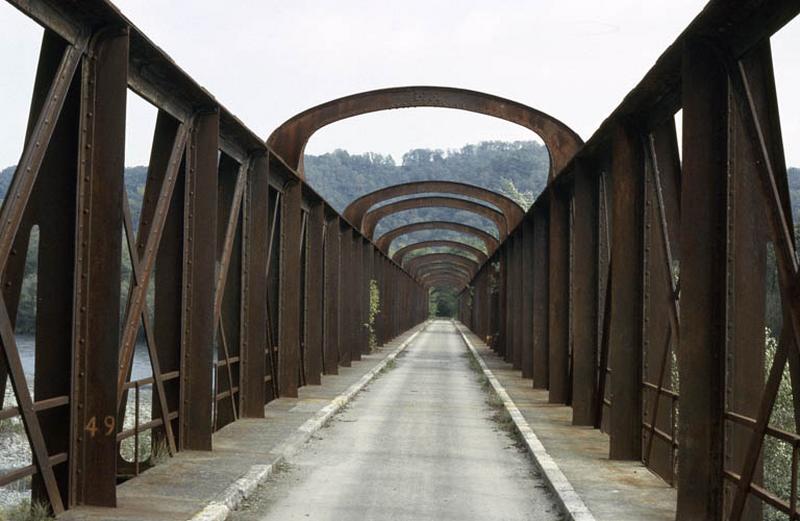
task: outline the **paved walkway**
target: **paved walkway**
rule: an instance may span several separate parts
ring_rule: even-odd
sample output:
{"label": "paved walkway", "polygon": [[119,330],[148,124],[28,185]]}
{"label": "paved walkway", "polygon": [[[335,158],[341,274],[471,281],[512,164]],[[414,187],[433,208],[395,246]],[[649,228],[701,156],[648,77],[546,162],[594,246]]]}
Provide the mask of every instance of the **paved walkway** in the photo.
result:
{"label": "paved walkway", "polygon": [[280,398],[269,403],[265,409],[266,418],[262,420],[238,420],[213,435],[214,452],[186,451],[118,487],[118,509],[80,507],[69,511],[58,520],[84,521],[186,521],[213,501],[218,501],[230,487],[255,465],[273,465],[284,450],[286,441],[295,436],[299,428],[369,372],[414,332],[417,327],[397,338],[372,354],[363,356],[361,361],[353,362],[351,367],[339,367],[339,375],[323,375],[322,386],[306,386],[299,389],[299,398]]}
{"label": "paved walkway", "polygon": [[469,340],[520,411],[547,451],[598,521],[671,521],[675,520],[676,490],[654,474],[639,461],[609,461],[609,440],[607,435],[590,427],[577,427],[572,425],[572,411],[570,407],[548,403],[548,391],[533,389],[531,380],[522,378],[521,371],[516,370],[493,352],[473,334],[464,328]]}
{"label": "paved walkway", "polygon": [[319,431],[305,449],[290,459],[284,469],[272,476],[232,519],[242,521],[269,520],[446,520],[461,521],[524,520],[547,521],[560,519],[554,503],[528,456],[516,448],[511,438],[491,419],[495,411],[487,405],[487,395],[469,365],[464,344],[451,321],[438,321],[430,324],[396,361],[396,366],[381,376],[326,428]]}

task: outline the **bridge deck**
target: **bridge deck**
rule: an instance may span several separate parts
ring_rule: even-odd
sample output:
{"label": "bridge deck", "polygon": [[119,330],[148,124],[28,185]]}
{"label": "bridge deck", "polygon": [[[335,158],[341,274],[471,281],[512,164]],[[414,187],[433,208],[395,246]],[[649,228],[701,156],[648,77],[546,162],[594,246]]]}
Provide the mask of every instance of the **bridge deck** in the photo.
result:
{"label": "bridge deck", "polygon": [[562,518],[555,500],[547,493],[545,482],[523,450],[514,446],[514,441],[498,422],[477,374],[471,370],[463,341],[451,321],[434,321],[416,338],[393,368],[370,385],[369,391],[361,395],[302,451],[288,460],[288,468],[271,479],[231,520],[252,521],[308,519],[319,521],[555,521]]}
{"label": "bridge deck", "polygon": [[375,353],[363,356],[361,361],[353,362],[351,367],[339,367],[339,375],[325,375],[321,386],[305,386],[299,390],[299,398],[279,398],[266,405],[266,420],[240,420],[225,427],[214,435],[214,452],[184,451],[162,464],[119,486],[118,491],[118,509],[82,507],[71,509],[58,519],[71,521],[183,521],[195,515],[214,501],[219,501],[226,491],[255,465],[271,465],[277,462],[285,444],[306,421],[310,419],[373,369],[395,348],[413,334],[412,330],[400,336]]}
{"label": "bridge deck", "polygon": [[655,475],[639,461],[609,461],[609,441],[607,435],[594,428],[572,426],[572,407],[548,403],[548,391],[532,389],[531,380],[522,378],[521,373],[488,348],[475,334],[468,333],[471,342],[490,369],[503,386],[541,442],[598,521],[673,521],[676,517],[676,490]]}

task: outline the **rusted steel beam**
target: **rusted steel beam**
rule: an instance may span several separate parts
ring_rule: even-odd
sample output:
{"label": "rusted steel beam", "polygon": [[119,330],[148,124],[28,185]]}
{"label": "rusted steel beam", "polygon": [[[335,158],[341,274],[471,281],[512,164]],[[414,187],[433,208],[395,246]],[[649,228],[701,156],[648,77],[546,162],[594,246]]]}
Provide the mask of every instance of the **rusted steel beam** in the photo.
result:
{"label": "rusted steel beam", "polygon": [[268,256],[269,227],[265,225],[269,213],[268,190],[269,163],[266,155],[259,154],[251,160],[244,197],[242,214],[243,218],[242,307],[242,329],[240,355],[239,416],[246,418],[263,418],[265,401],[264,382],[267,375],[267,368],[265,362],[265,351],[268,347],[267,332],[267,276],[265,268]]}
{"label": "rusted steel beam", "polygon": [[447,257],[448,253],[432,253],[434,254],[420,256],[420,258],[427,257],[408,267],[408,269],[416,279],[425,272],[424,268],[430,269],[435,266],[447,266],[457,270],[471,279],[475,273],[475,265],[465,262],[455,256]]}
{"label": "rusted steel beam", "polygon": [[683,76],[683,173],[681,191],[681,253],[681,334],[678,360],[681,377],[681,407],[679,421],[679,439],[681,459],[678,478],[678,517],[716,519],[722,516],[723,421],[724,405],[725,314],[728,303],[726,291],[726,238],[723,231],[727,223],[728,80],[724,68],[711,49],[701,42],[692,42],[685,50]]}
{"label": "rusted steel beam", "polygon": [[444,274],[450,275],[463,281],[466,286],[470,279],[470,275],[457,270],[457,268],[450,266],[442,266],[440,267],[434,267],[421,274],[418,279],[423,284],[434,276]]}
{"label": "rusted steel beam", "polygon": [[279,344],[279,358],[278,388],[281,397],[297,397],[299,381],[298,376],[300,369],[300,274],[300,250],[297,245],[301,235],[301,208],[302,186],[298,181],[291,181],[284,189],[282,200],[281,225],[280,281]]}
{"label": "rusted steel beam", "polygon": [[352,229],[349,234],[350,246],[350,262],[347,267],[350,272],[350,284],[347,292],[351,295],[349,307],[351,308],[349,317],[352,336],[352,346],[351,353],[353,361],[360,361],[362,353],[362,340],[365,329],[362,320],[363,305],[362,292],[364,281],[362,253],[360,247],[361,238],[356,230]]}
{"label": "rusted steel beam", "polygon": [[445,253],[434,253],[430,254],[420,255],[407,262],[405,268],[409,273],[415,276],[419,267],[426,264],[443,261],[447,261],[465,268],[474,274],[477,270],[478,266],[476,262],[471,260],[466,257],[457,254]]}
{"label": "rusted steel beam", "polygon": [[[776,404],[780,383],[788,360],[795,413],[795,429],[800,430],[798,423],[798,384],[800,380],[798,332],[800,328],[800,315],[797,294],[791,288],[796,287],[799,272],[792,218],[779,120],[779,113],[769,45],[763,41],[750,55],[728,66],[736,110],[732,116],[734,122],[739,115],[749,138],[750,152],[755,160],[748,158],[759,174],[762,195],[767,203],[765,207],[776,259],[783,312],[783,325],[779,342],[753,425],[753,430],[742,462],[735,495],[730,510],[730,519],[738,521],[745,512],[748,497],[759,474],[761,453],[771,415]],[[770,498],[772,507],[782,506],[781,511],[790,514],[796,510],[796,494],[792,493],[789,502]],[[726,471],[726,477],[736,476],[735,472]]]}
{"label": "rusted steel beam", "polygon": [[523,279],[523,227],[519,226],[515,233],[514,252],[513,262],[516,284],[513,290],[514,304],[515,308],[513,328],[514,326],[514,340],[513,367],[518,370],[522,370],[523,337],[524,311],[522,302],[524,297],[522,293]]}
{"label": "rusted steel beam", "polygon": [[418,231],[427,230],[449,230],[473,236],[482,241],[486,252],[493,252],[499,243],[498,239],[481,229],[459,223],[444,221],[424,221],[405,225],[392,229],[374,240],[376,247],[386,253],[390,251],[391,244],[396,239],[404,235]]}
{"label": "rusted steel beam", "polygon": [[403,261],[409,254],[420,249],[437,248],[445,247],[455,249],[462,250],[474,256],[477,263],[482,263],[486,261],[488,257],[483,251],[467,244],[461,242],[448,240],[430,240],[410,244],[396,251],[391,257],[400,265],[403,265]]}
{"label": "rusted steel beam", "polygon": [[[673,275],[675,245],[671,241],[671,237],[676,237],[679,222],[667,220],[677,218],[675,178],[680,175],[674,120],[669,120],[652,132],[646,139],[646,164],[645,191],[644,280],[643,383],[643,420],[646,427],[645,446],[642,458],[646,465],[669,483],[674,483],[675,443],[674,398],[663,391],[673,389],[672,375],[674,371],[672,356],[680,335],[678,324],[677,285]],[[669,434],[670,440],[658,435],[659,431]]]}
{"label": "rusted steel beam", "polygon": [[505,263],[507,282],[505,298],[506,304],[506,327],[505,358],[506,362],[510,363],[513,369],[520,369],[513,363],[516,359],[517,347],[517,322],[519,319],[519,311],[517,307],[517,286],[519,283],[519,277],[517,273],[517,235],[515,234],[510,236],[503,246],[503,259]]}
{"label": "rusted steel beam", "polygon": [[324,344],[323,367],[325,374],[338,374],[339,350],[339,312],[340,308],[339,297],[340,251],[340,232],[339,217],[335,216],[326,216],[324,243]]}
{"label": "rusted steel beam", "polygon": [[[178,178],[169,204],[155,263],[154,285],[153,332],[159,365],[163,373],[179,373],[182,361],[181,345],[182,331],[182,291],[184,207],[185,193],[185,168],[178,169]],[[160,185],[168,164],[179,122],[164,111],[159,111],[153,137],[143,204],[155,204],[151,199],[157,199],[158,191],[152,188]],[[179,411],[181,389],[180,378],[163,382],[168,412]],[[166,425],[153,430],[152,438],[154,444],[167,443]],[[152,418],[164,418],[164,411],[159,400],[152,400]],[[179,446],[180,423],[178,418],[172,418],[170,427]],[[141,242],[137,241],[134,249],[141,258]],[[140,216],[137,238],[142,236],[141,231],[144,224]]]}
{"label": "rusted steel beam", "polygon": [[428,288],[447,287],[451,288],[456,291],[464,287],[463,283],[454,279],[441,278],[429,282],[427,285]]}
{"label": "rusted steel beam", "polygon": [[[74,276],[74,247],[78,138],[75,129],[79,126],[80,82],[75,77],[66,79],[68,86],[60,113],[55,118],[51,136],[41,161],[40,171],[23,214],[3,275],[3,292],[11,326],[15,326],[31,236],[32,226],[39,225],[39,246],[37,268],[37,293],[48,298],[37,298],[33,395],[37,403],[62,396],[65,401],[70,394],[72,353],[70,343],[63,340],[71,336]],[[55,75],[59,71],[65,52],[65,43],[51,31],[46,30],[43,36],[27,129],[25,143],[30,143],[40,115],[48,100]],[[37,417],[44,444],[50,454],[67,454],[70,449],[70,407],[65,406],[38,411]],[[47,483],[40,471],[31,478],[31,497],[33,501],[51,503],[48,490],[53,491],[52,483]],[[50,465],[62,503],[68,499],[69,468],[66,464]],[[7,377],[5,357],[0,355],[0,388],[5,389]],[[16,168],[15,176],[31,174]],[[13,204],[6,196],[5,204]],[[0,409],[4,406],[0,397]],[[17,404],[26,401],[17,399]]]}
{"label": "rusted steel beam", "polygon": [[316,201],[313,205],[309,213],[307,228],[306,285],[306,354],[305,359],[307,383],[313,385],[321,385],[321,375],[323,371],[323,294],[324,266],[323,241],[325,221],[325,210],[323,201]]}
{"label": "rusted steel beam", "polygon": [[573,425],[593,425],[596,415],[597,397],[598,325],[598,294],[599,206],[598,201],[600,194],[599,177],[591,170],[589,165],[577,163],[578,167],[574,174],[573,204],[575,208],[574,232],[574,258],[572,290],[573,310],[572,330],[573,338],[573,372],[572,391]]}
{"label": "rusted steel beam", "polygon": [[216,386],[216,395],[227,394],[224,402],[217,402],[214,411],[214,429],[217,430],[237,419],[239,407],[239,362],[231,362],[231,359],[239,360],[241,324],[241,307],[242,239],[241,216],[242,201],[247,183],[248,165],[239,163],[223,152],[218,162],[217,237],[217,257],[219,265],[215,287],[215,322],[217,326],[218,350],[217,359],[225,364],[215,370]]}
{"label": "rusted steel beam", "polygon": [[611,290],[610,357],[613,372],[612,385],[613,402],[611,410],[610,455],[612,459],[623,459],[639,460],[641,456],[642,419],[641,414],[641,396],[643,273],[643,235],[644,163],[641,137],[637,131],[629,126],[620,126],[617,130],[613,144],[611,177],[612,185],[611,257],[613,261]]}
{"label": "rusted steel beam", "polygon": [[338,340],[339,352],[339,365],[346,367],[351,367],[353,343],[352,310],[350,303],[349,292],[352,286],[352,241],[350,237],[351,229],[343,219],[339,219],[340,231],[339,293],[338,301],[339,317],[339,336]]}
{"label": "rusted steel beam", "polygon": [[606,433],[610,414],[606,414],[610,402],[607,398],[610,388],[608,384],[609,366],[611,306],[610,233],[611,213],[609,199],[610,158],[604,157],[599,163],[603,166],[599,175],[600,196],[598,202],[599,206],[598,259],[599,265],[598,304],[598,329],[597,333],[599,340],[598,371],[598,388],[595,427]]}
{"label": "rusted steel beam", "polygon": [[549,279],[548,295],[549,301],[548,321],[549,399],[550,403],[567,403],[571,384],[569,380],[569,315],[570,297],[569,248],[570,226],[569,201],[570,194],[554,190],[550,190],[548,223],[549,227],[548,237],[549,241],[547,250],[549,255],[548,265]]}
{"label": "rusted steel beam", "polygon": [[[175,454],[176,448],[173,426],[170,420],[169,411],[163,379],[163,373],[160,365],[159,352],[156,341],[154,328],[146,307],[142,315],[142,323],[150,361],[150,366],[152,373],[154,394],[156,399],[151,401],[159,405],[153,409],[158,411],[158,415],[163,423],[165,438],[168,452],[171,456]],[[138,254],[136,250],[131,214],[127,194],[123,194],[122,201],[122,208],[124,231],[128,248],[128,252],[131,264],[131,269],[134,281],[141,280],[142,276],[138,260]]]}
{"label": "rusted steel beam", "polygon": [[409,86],[369,91],[333,100],[305,111],[288,120],[272,133],[267,144],[274,150],[294,169],[303,173],[303,153],[307,142],[316,131],[327,125],[346,118],[383,110],[406,107],[435,107],[456,108],[499,118],[524,126],[540,136],[549,150],[551,167],[551,178],[557,173],[582,144],[580,137],[562,122],[540,111],[513,101],[474,91],[444,87],[422,86]]}
{"label": "rusted steel beam", "polygon": [[211,450],[212,422],[212,387],[214,320],[214,306],[216,262],[217,195],[218,179],[217,163],[219,136],[219,112],[213,111],[199,113],[194,117],[186,149],[185,168],[182,288],[182,325],[180,379],[181,383],[180,426],[180,448],[191,450]]}
{"label": "rusted steel beam", "polygon": [[365,215],[376,205],[388,200],[406,196],[440,194],[445,194],[461,196],[479,200],[490,204],[506,216],[506,223],[509,230],[514,228],[523,217],[524,211],[515,201],[494,191],[469,184],[450,181],[417,181],[393,185],[364,195],[351,202],[343,212],[344,217],[356,228],[360,229]]}
{"label": "rusted steel beam", "polygon": [[506,237],[509,229],[504,214],[488,206],[469,200],[446,196],[424,196],[416,198],[400,200],[386,204],[368,212],[362,221],[361,232],[367,237],[374,237],[375,229],[380,220],[390,215],[403,211],[424,208],[450,208],[474,213],[489,220],[495,225],[498,236],[501,240]]}
{"label": "rusted steel beam", "polygon": [[422,265],[417,268],[415,272],[416,277],[419,278],[429,271],[437,269],[450,269],[459,274],[468,278],[468,280],[474,276],[474,272],[460,263],[455,263],[444,259],[440,259]]}
{"label": "rusted steel beam", "polygon": [[140,253],[140,264],[143,277],[130,289],[121,340],[119,367],[117,378],[117,386],[120,400],[122,396],[122,389],[128,377],[135,348],[135,340],[139,327],[141,315],[146,303],[146,292],[153,269],[169,205],[178,176],[178,172],[186,145],[189,129],[187,124],[180,124],[176,132],[165,171],[156,184],[157,195],[145,198],[140,219],[141,223],[137,235],[137,249]]}
{"label": "rusted steel beam", "polygon": [[533,217],[530,213],[523,219],[521,231],[522,236],[521,273],[521,336],[520,340],[522,377],[533,379],[533,341],[534,333],[533,326],[534,284],[534,232]]}
{"label": "rusted steel beam", "polygon": [[[121,244],[125,124],[129,37],[127,30],[115,27],[101,30],[93,38],[89,56],[85,58],[82,67],[81,91],[82,95],[80,130],[76,236],[76,283],[74,294],[73,366],[75,371],[71,400],[72,413],[73,443],[69,461],[71,471],[70,504],[116,506],[116,434],[121,428],[115,424],[117,408],[117,387],[114,377],[119,347]],[[103,266],[102,271],[95,270],[94,266]]]}

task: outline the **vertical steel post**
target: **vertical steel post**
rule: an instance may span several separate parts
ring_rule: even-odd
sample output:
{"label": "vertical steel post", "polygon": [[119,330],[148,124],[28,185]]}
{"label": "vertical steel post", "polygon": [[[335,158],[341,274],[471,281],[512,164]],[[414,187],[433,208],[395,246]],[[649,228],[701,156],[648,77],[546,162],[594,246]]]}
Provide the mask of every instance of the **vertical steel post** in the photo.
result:
{"label": "vertical steel post", "polygon": [[323,366],[325,374],[338,374],[339,350],[339,292],[340,228],[338,216],[333,216],[327,221],[325,229],[324,262],[324,347]]}
{"label": "vertical steel post", "polygon": [[352,247],[351,228],[345,221],[340,219],[340,250],[338,299],[339,319],[338,332],[339,364],[344,367],[350,367],[352,358],[352,341],[353,337],[352,324],[352,308],[350,294],[352,283],[352,264],[351,251]]}
{"label": "vertical steel post", "polygon": [[725,336],[726,292],[726,237],[728,174],[727,170],[728,128],[728,79],[723,66],[710,48],[699,42],[687,42],[683,55],[683,173],[681,188],[681,332],[678,360],[681,379],[681,406],[679,420],[679,449],[681,456],[678,477],[678,518],[718,520],[722,515],[722,488]]}
{"label": "vertical steel post", "polygon": [[306,287],[306,352],[305,359],[307,383],[313,385],[321,384],[323,349],[323,288],[324,270],[323,239],[325,216],[324,202],[320,201],[313,201],[310,210],[307,225],[307,238],[306,273],[305,283]]}
{"label": "vertical steel post", "polygon": [[520,279],[521,289],[521,317],[520,321],[521,333],[520,345],[521,353],[521,366],[523,378],[533,379],[533,312],[534,266],[533,221],[530,215],[526,215],[521,223],[521,247],[522,251]]}
{"label": "vertical steel post", "polygon": [[218,173],[217,167],[219,128],[219,111],[197,113],[194,119],[186,152],[184,206],[182,320],[181,406],[179,411],[180,421],[180,444],[182,449],[197,450],[211,450],[213,389],[212,382],[213,367],[214,307],[216,265],[216,225]]}
{"label": "vertical steel post", "polygon": [[352,360],[360,361],[363,351],[363,344],[364,330],[362,316],[364,307],[363,296],[363,287],[365,278],[363,271],[363,257],[361,247],[361,236],[355,229],[351,229],[349,234],[350,246],[350,262],[348,266],[351,278],[351,283],[348,290],[348,302],[351,309],[352,347],[351,346]]}
{"label": "vertical steel post", "polygon": [[249,418],[264,418],[264,383],[267,373],[264,354],[269,345],[267,339],[267,276],[265,267],[267,263],[269,235],[268,217],[269,213],[269,163],[267,154],[253,156],[251,166],[248,176],[242,215],[244,219],[242,293],[242,343],[240,351],[240,417]]}
{"label": "vertical steel post", "polygon": [[124,187],[124,156],[129,37],[127,28],[105,28],[96,34],[82,67],[81,90],[78,187],[75,264],[73,355],[74,374],[70,404],[72,409],[73,446],[70,454],[71,484],[70,504],[114,507],[116,502],[117,431],[117,393],[116,370],[119,359],[120,309],[120,281],[122,245],[122,199]]}
{"label": "vertical steel post", "polygon": [[[31,229],[35,220],[39,227],[37,282],[34,394],[37,401],[70,394],[72,352],[69,340],[72,332],[74,272],[75,243],[78,136],[80,97],[80,79],[75,75],[41,164],[40,171],[6,266],[2,287],[11,323],[15,324],[23,281]],[[64,41],[47,29],[44,33],[31,106],[26,143],[30,141],[37,120],[47,99],[50,87],[65,51]],[[70,408],[65,406],[37,412],[45,445],[49,454],[70,453]],[[69,466],[65,464],[52,467],[61,498],[69,498]],[[47,487],[41,471],[32,477],[32,501],[49,501]],[[5,374],[0,374],[0,388],[6,388]],[[0,355],[0,373],[4,371],[5,362]]]}
{"label": "vertical steel post", "polygon": [[280,279],[279,346],[279,392],[282,397],[297,397],[299,381],[300,361],[300,253],[299,243],[301,232],[301,218],[302,186],[300,182],[291,180],[284,189],[282,200],[281,229]]}
{"label": "vertical steel post", "polygon": [[557,188],[551,186],[549,200],[549,232],[548,236],[549,270],[549,319],[548,323],[549,343],[549,403],[567,403],[569,396],[569,298],[569,242],[570,218],[568,194],[560,193]]}
{"label": "vertical steel post", "polygon": [[597,331],[598,307],[598,217],[599,178],[595,172],[579,164],[573,174],[575,215],[574,224],[574,245],[573,302],[573,389],[572,393],[573,425],[594,425],[597,402],[597,367],[598,341]]}
{"label": "vertical steel post", "polygon": [[642,415],[641,395],[643,275],[643,229],[644,163],[640,135],[630,127],[621,124],[615,129],[612,146],[612,221],[611,250],[612,266],[610,343],[611,349],[610,358],[613,370],[610,445],[610,455],[611,459],[630,460],[641,460]]}

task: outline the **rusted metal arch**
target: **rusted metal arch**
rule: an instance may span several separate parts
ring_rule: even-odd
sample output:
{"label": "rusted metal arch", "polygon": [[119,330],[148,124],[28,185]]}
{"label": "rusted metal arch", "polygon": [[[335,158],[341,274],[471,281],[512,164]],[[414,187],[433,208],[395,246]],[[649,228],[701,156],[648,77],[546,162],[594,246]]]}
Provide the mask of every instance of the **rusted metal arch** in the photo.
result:
{"label": "rusted metal arch", "polygon": [[451,275],[463,279],[465,283],[469,282],[472,277],[470,273],[459,267],[452,264],[436,264],[434,265],[426,266],[425,269],[421,269],[417,279],[420,283],[424,283],[429,278],[438,275]]}
{"label": "rusted metal arch", "polygon": [[478,263],[461,255],[450,253],[435,253],[431,254],[421,255],[408,261],[404,267],[412,276],[416,277],[418,269],[424,265],[439,262],[448,262],[452,264],[459,265],[471,271],[473,274],[477,272],[479,265]]}
{"label": "rusted metal arch", "polygon": [[414,274],[417,278],[431,271],[441,269],[453,270],[459,273],[462,273],[467,276],[473,277],[475,273],[470,267],[462,263],[460,259],[455,261],[447,259],[443,259],[439,260],[433,260],[416,267]]}
{"label": "rusted metal arch", "polygon": [[424,284],[428,281],[436,278],[447,277],[455,279],[465,284],[469,283],[469,275],[465,275],[463,271],[450,270],[449,268],[439,266],[439,267],[422,274],[418,279],[420,283]]}
{"label": "rusted metal arch", "polygon": [[562,169],[583,143],[580,137],[566,125],[552,116],[517,102],[484,93],[463,89],[432,86],[407,86],[382,89],[359,93],[330,101],[309,109],[287,120],[269,136],[268,145],[302,176],[304,150],[309,139],[316,131],[325,126],[344,119],[373,112],[391,109],[417,107],[438,107],[464,110],[495,117],[526,127],[541,137],[547,147],[550,158],[550,179]]}
{"label": "rusted metal arch", "polygon": [[427,273],[437,270],[445,270],[465,276],[469,280],[474,276],[474,272],[469,267],[450,262],[440,261],[427,264],[416,269],[413,276],[418,279]]}
{"label": "rusted metal arch", "polygon": [[367,194],[356,199],[348,205],[343,214],[356,228],[360,228],[365,215],[376,205],[385,201],[399,197],[423,194],[446,194],[469,197],[489,203],[497,208],[505,215],[508,228],[512,230],[524,215],[524,211],[515,201],[497,192],[473,185],[464,183],[449,181],[417,181],[390,186]]}
{"label": "rusted metal arch", "polygon": [[413,276],[416,276],[418,269],[426,264],[441,263],[448,263],[457,265],[469,270],[474,274],[477,272],[480,265],[475,261],[457,253],[432,253],[422,255],[415,257],[407,262],[403,268]]}
{"label": "rusted metal arch", "polygon": [[468,284],[459,278],[448,275],[439,275],[423,282],[423,286],[429,288],[436,287],[441,284],[446,284],[458,289],[464,287]]}
{"label": "rusted metal arch", "polygon": [[434,270],[441,270],[439,269],[450,270],[460,273],[470,278],[474,276],[475,272],[465,265],[455,262],[443,260],[435,260],[417,267],[414,273],[414,277],[418,278],[427,273]]}
{"label": "rusted metal arch", "polygon": [[495,225],[501,240],[507,236],[509,228],[505,215],[498,211],[482,204],[473,201],[447,196],[429,196],[402,200],[390,203],[368,212],[364,217],[361,228],[362,234],[369,238],[373,237],[378,221],[390,215],[407,210],[423,208],[446,207],[471,212],[491,220]]}
{"label": "rusted metal arch", "polygon": [[495,250],[499,243],[497,239],[482,229],[460,223],[444,221],[427,221],[408,224],[395,228],[375,239],[375,244],[381,251],[388,252],[393,241],[398,237],[418,231],[431,230],[449,230],[474,236],[483,242],[487,252],[491,252]]}
{"label": "rusted metal arch", "polygon": [[462,250],[475,256],[478,262],[484,262],[488,257],[484,252],[479,249],[467,244],[461,242],[449,240],[430,240],[411,244],[399,249],[392,257],[397,263],[401,265],[405,257],[415,251],[420,249],[438,247],[447,247]]}

